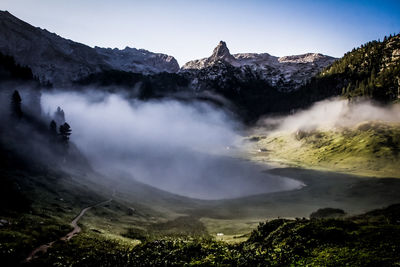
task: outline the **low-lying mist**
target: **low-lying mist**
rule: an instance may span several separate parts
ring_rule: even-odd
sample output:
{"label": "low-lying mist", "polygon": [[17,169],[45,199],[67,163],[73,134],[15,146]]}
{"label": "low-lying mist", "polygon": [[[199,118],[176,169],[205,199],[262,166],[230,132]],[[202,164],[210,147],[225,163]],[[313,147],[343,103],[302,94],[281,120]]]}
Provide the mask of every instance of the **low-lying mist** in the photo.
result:
{"label": "low-lying mist", "polygon": [[301,186],[300,182],[263,173],[260,166],[226,156],[228,147],[233,147],[240,140],[241,124],[235,121],[228,113],[205,102],[180,102],[176,100],[164,100],[150,101],[128,100],[120,95],[94,92],[59,92],[43,93],[41,101],[43,111],[51,113],[59,106],[65,111],[66,121],[71,125],[72,131],[71,139],[89,159],[95,169],[111,177],[120,173],[127,173],[138,181],[178,194],[196,198],[209,199],[231,198],[291,189]]}
{"label": "low-lying mist", "polygon": [[400,105],[396,104],[386,106],[382,106],[367,100],[362,100],[351,102],[341,99],[331,99],[318,102],[308,109],[306,110],[300,111],[288,116],[282,117],[264,118],[259,121],[259,124],[263,130],[289,131],[292,132],[299,130],[330,129],[345,127],[352,127],[362,122],[369,121],[400,122]]}

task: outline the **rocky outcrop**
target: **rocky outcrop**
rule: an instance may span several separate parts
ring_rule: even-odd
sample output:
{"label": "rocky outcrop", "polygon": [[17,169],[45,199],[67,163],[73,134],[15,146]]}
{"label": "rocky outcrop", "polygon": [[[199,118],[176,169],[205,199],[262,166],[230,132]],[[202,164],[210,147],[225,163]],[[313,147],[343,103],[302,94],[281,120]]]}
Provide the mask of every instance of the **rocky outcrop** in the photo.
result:
{"label": "rocky outcrop", "polygon": [[232,64],[236,61],[234,57],[230,54],[229,50],[226,45],[227,44],[223,41],[219,41],[221,42],[217,45],[213,51],[212,55],[210,57],[202,59],[190,61],[185,64],[182,68],[183,69],[201,69],[212,66],[219,62],[226,62]]}

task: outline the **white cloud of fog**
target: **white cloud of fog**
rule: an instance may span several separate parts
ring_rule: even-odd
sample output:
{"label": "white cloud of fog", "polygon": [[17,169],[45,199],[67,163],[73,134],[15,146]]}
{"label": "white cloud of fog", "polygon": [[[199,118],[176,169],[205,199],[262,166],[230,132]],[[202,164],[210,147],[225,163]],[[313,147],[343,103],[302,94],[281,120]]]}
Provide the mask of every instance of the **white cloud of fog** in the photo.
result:
{"label": "white cloud of fog", "polygon": [[44,111],[51,114],[59,106],[65,111],[66,121],[71,125],[72,131],[71,139],[91,161],[96,169],[108,172],[117,170],[131,174],[135,179],[171,192],[194,197],[209,199],[228,198],[282,190],[300,186],[298,182],[265,174],[259,168],[248,163],[222,156],[226,151],[225,147],[234,145],[238,141],[240,125],[232,120],[224,111],[205,103],[196,102],[186,103],[170,100],[142,102],[137,100],[128,101],[121,96],[115,94],[56,92],[43,94],[41,102]]}
{"label": "white cloud of fog", "polygon": [[91,147],[102,143],[110,151],[133,150],[142,145],[150,144],[154,146],[179,146],[202,150],[213,150],[222,146],[231,145],[237,137],[234,129],[235,125],[230,122],[228,117],[221,111],[217,112],[207,104],[187,105],[172,100],[160,102],[145,102],[135,101],[130,103],[118,95],[88,95],[84,96],[78,93],[56,93],[52,94],[43,94],[42,103],[44,110],[51,112],[60,106],[66,111],[66,120],[71,124],[73,131],[72,140],[87,152],[91,151]]}
{"label": "white cloud of fog", "polygon": [[350,127],[362,122],[369,121],[400,122],[400,105],[380,106],[369,101],[349,102],[346,100],[332,99],[321,101],[316,103],[310,108],[285,117],[265,118],[260,121],[260,125],[269,127],[279,131],[287,131],[310,130],[321,128]]}

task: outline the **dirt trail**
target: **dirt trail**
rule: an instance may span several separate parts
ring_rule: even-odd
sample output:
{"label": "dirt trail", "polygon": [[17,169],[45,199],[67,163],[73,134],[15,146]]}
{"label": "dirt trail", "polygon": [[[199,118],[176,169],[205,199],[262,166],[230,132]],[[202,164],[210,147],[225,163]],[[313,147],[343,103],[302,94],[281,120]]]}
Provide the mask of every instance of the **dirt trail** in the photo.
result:
{"label": "dirt trail", "polygon": [[[112,201],[113,200],[112,198],[107,200],[85,208],[81,210],[81,212],[75,217],[71,223],[72,226],[74,227],[72,231],[68,233],[64,236],[60,238],[58,239],[62,241],[67,241],[71,239],[74,236],[81,232],[81,228],[78,225],[78,223],[81,218],[86,212],[92,208],[106,204]],[[33,250],[29,255],[23,262],[25,263],[29,262],[35,258],[39,256],[36,255],[41,251],[44,255],[47,251],[57,240],[56,240],[49,243],[45,244],[42,245]],[[114,190],[113,197],[115,193],[115,191]]]}

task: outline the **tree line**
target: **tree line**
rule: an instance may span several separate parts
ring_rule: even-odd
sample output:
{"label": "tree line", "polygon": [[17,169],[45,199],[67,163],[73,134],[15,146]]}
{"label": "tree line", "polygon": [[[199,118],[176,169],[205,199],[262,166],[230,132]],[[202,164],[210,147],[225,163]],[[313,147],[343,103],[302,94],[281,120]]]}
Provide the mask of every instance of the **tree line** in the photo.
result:
{"label": "tree line", "polygon": [[[57,143],[61,144],[67,151],[69,144],[70,136],[72,132],[70,125],[65,121],[65,117],[64,112],[59,106],[53,115],[53,119],[50,121],[48,129],[48,135],[50,136],[50,140]],[[14,119],[18,121],[23,119],[26,115],[22,109],[22,99],[20,94],[18,90],[16,90],[12,93],[11,100],[11,115]],[[59,123],[59,127],[57,129],[57,123]]]}

